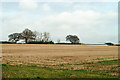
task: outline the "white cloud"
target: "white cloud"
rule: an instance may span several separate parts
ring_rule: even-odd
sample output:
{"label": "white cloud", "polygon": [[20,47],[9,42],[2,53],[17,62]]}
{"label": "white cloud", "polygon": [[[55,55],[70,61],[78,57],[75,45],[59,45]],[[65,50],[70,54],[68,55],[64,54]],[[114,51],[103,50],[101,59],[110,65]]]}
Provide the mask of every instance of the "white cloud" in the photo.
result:
{"label": "white cloud", "polygon": [[47,17],[46,19],[45,17],[45,20],[50,22],[53,23],[60,23],[58,22],[62,23],[73,24],[87,24],[85,23],[89,24],[93,24],[94,23],[91,23],[95,21],[96,23],[96,19],[102,16],[100,15],[102,14],[92,11],[82,11],[78,10],[76,11],[71,13],[69,12],[64,12],[57,15]]}
{"label": "white cloud", "polygon": [[19,2],[19,5],[22,10],[28,10],[26,11],[30,10],[33,10],[37,8],[38,7],[37,2],[36,2],[33,0],[23,0]]}
{"label": "white cloud", "polygon": [[49,5],[47,4],[43,4],[42,9],[45,11],[50,11],[51,9]]}
{"label": "white cloud", "polygon": [[58,25],[58,30],[69,30],[71,27],[72,26],[63,24],[59,26]]}
{"label": "white cloud", "polygon": [[[42,15],[44,16],[40,19],[39,19],[40,17],[36,15],[32,14],[32,15],[29,19],[28,17],[26,18],[27,14],[28,15],[32,13],[25,13],[26,11],[30,11],[35,9],[39,6],[35,2],[29,1],[31,2],[25,1],[27,2],[20,2],[20,8],[24,11],[18,15],[16,17],[14,14],[12,18],[10,15],[5,18],[4,18],[6,22],[4,23],[4,27],[3,31],[5,32],[4,35],[5,35],[4,39],[6,39],[7,35],[14,32],[21,32],[23,29],[28,28],[29,28],[34,31],[35,30],[42,32],[46,31],[51,33],[52,39],[57,40],[58,38],[62,40],[63,41],[65,41],[65,36],[68,34],[74,34],[79,36],[82,41],[87,42],[94,42],[96,41],[101,42],[109,40],[115,41],[117,36],[114,36],[117,34],[113,34],[113,31],[111,36],[110,30],[114,29],[109,27],[115,26],[116,29],[117,25],[116,21],[115,23],[117,17],[117,13],[110,11],[103,13],[98,12],[91,10],[77,10],[70,12],[62,12],[55,15],[52,14],[48,16]],[[44,4],[42,7],[43,10],[46,11],[51,11],[51,7],[48,4]],[[5,27],[12,28],[10,29],[5,29]],[[33,17],[37,18],[34,20],[32,20]],[[94,41],[93,39],[94,37]]]}
{"label": "white cloud", "polygon": [[[62,38],[63,41],[64,39],[64,37],[68,34],[75,34],[81,37],[83,41],[87,42],[88,40],[88,42],[93,41],[93,42],[96,41],[103,42],[109,40],[117,41],[117,36],[114,36],[118,34],[116,33],[112,33],[117,31],[111,31],[111,28],[112,30],[114,26],[115,28],[114,30],[118,29],[117,28],[117,23],[116,21],[117,17],[117,13],[113,12],[100,13],[93,11],[90,10],[86,11],[76,10],[78,11],[71,12],[73,13],[69,12],[63,12],[57,15],[51,16],[46,17],[45,19],[41,21],[44,24],[47,22],[47,23],[48,24],[43,26],[46,28],[52,30],[50,31],[54,31],[54,33],[59,34]],[[58,38],[58,35],[56,35],[52,34],[57,38]],[[56,31],[57,29],[57,33]],[[93,39],[94,37],[94,41]],[[114,35],[111,35],[112,34]]]}

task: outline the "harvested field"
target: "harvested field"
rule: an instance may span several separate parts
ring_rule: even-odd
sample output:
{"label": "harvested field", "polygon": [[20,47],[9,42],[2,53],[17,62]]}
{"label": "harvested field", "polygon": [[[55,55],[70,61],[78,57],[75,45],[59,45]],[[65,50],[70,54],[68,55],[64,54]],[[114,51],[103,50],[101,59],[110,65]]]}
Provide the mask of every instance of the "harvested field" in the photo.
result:
{"label": "harvested field", "polygon": [[[111,76],[117,76],[118,74],[118,63],[116,62],[118,58],[118,47],[116,46],[106,46],[86,45],[64,45],[46,44],[2,44],[2,60],[3,64],[12,65],[35,65],[39,67],[46,67],[54,69],[59,69],[76,70],[84,70],[97,71],[101,71],[100,73],[108,74]],[[104,61],[108,61],[109,62],[104,62]],[[5,73],[6,72],[2,73],[5,74]],[[108,73],[105,73],[106,72]]]}

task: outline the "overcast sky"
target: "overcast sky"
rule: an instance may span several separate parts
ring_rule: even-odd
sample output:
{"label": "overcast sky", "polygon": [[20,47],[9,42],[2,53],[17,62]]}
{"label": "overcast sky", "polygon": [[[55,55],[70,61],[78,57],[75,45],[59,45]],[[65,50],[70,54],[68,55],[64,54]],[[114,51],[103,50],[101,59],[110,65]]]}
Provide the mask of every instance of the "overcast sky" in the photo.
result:
{"label": "overcast sky", "polygon": [[110,42],[117,43],[118,41],[118,3],[116,2],[34,2],[31,0],[28,2],[29,1],[19,2],[2,2],[2,14],[0,14],[0,18],[2,18],[2,22],[3,21],[0,27],[2,28],[2,36],[0,39],[1,40],[8,40],[8,35],[12,33],[18,32],[22,32],[25,28],[28,28],[32,30],[32,31],[45,32],[49,32],[51,36],[51,39],[56,42],[58,38],[59,39],[63,42],[65,42],[65,37],[69,34],[73,35],[77,35],[80,39],[81,42],[86,43],[101,43]]}

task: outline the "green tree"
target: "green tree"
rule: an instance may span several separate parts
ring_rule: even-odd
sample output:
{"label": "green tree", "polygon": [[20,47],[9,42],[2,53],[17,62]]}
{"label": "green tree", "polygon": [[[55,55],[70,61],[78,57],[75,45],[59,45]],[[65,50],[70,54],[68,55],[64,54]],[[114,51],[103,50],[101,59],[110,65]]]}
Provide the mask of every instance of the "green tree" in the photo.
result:
{"label": "green tree", "polygon": [[75,35],[67,35],[66,37],[66,41],[70,41],[72,43],[79,43],[79,38]]}
{"label": "green tree", "polygon": [[23,38],[25,39],[25,43],[29,43],[27,42],[32,41],[36,39],[36,35],[34,34],[35,33],[28,29],[25,29],[22,33]]}

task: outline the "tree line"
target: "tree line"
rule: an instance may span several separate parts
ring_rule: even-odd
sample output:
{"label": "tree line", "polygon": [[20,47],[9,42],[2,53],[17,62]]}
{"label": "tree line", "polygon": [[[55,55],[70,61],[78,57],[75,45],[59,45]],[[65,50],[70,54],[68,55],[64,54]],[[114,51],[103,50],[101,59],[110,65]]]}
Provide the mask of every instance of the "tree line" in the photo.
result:
{"label": "tree line", "polygon": [[[50,38],[50,33],[49,32],[45,32],[41,33],[37,31],[31,31],[30,29],[26,29],[24,30],[20,33],[13,33],[9,35],[8,36],[9,40],[7,41],[17,43],[18,41],[23,40],[24,40],[26,44],[31,43],[54,43]],[[79,40],[78,36],[74,35],[67,35],[66,37],[66,41],[70,41],[72,44],[79,44],[80,42],[80,38]],[[60,39],[58,39],[58,43],[60,43]]]}

